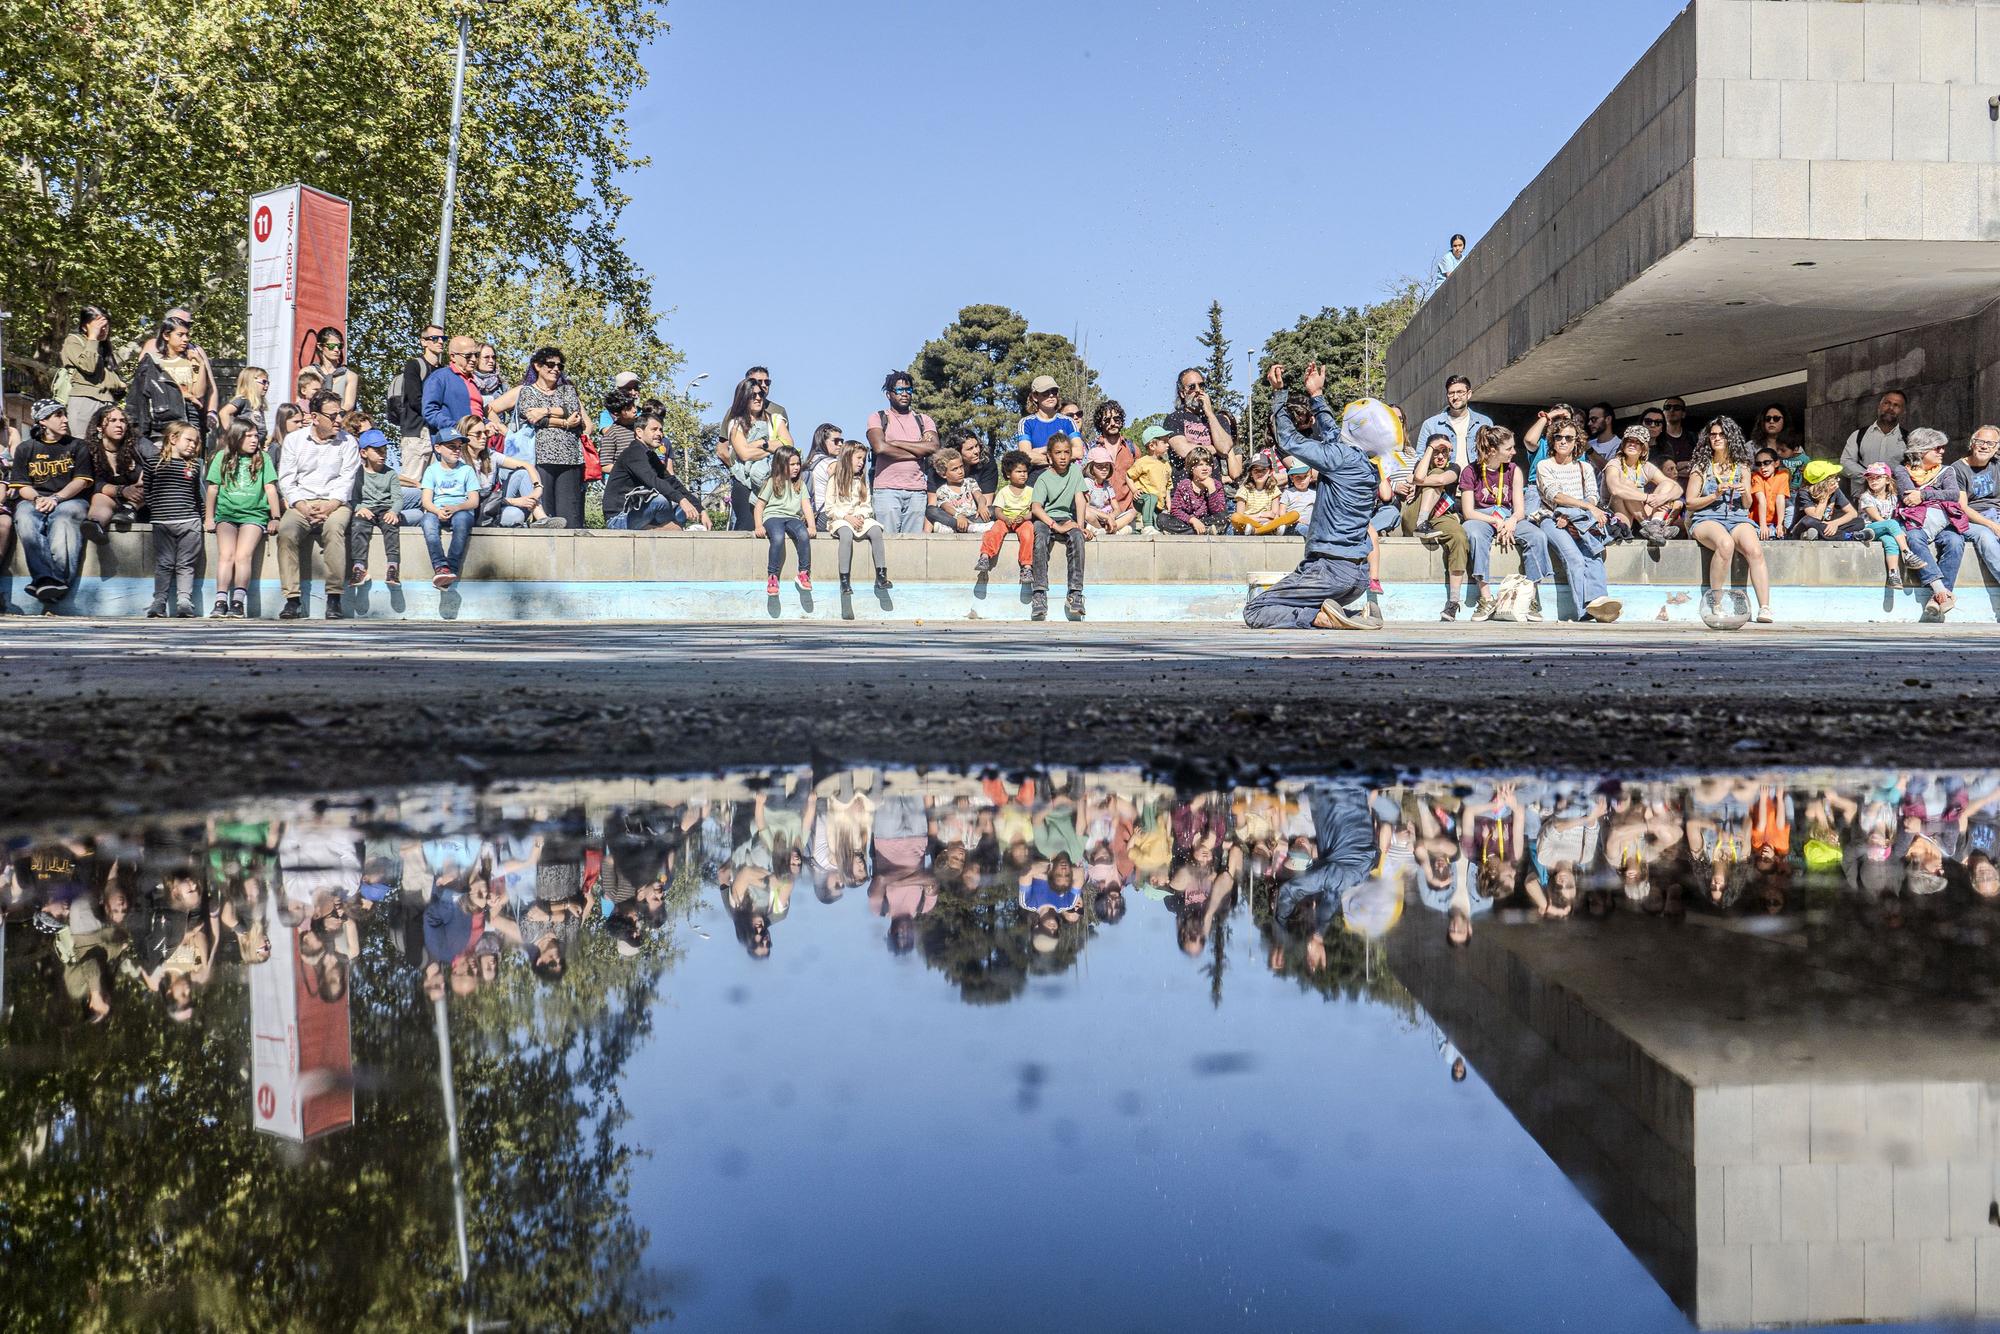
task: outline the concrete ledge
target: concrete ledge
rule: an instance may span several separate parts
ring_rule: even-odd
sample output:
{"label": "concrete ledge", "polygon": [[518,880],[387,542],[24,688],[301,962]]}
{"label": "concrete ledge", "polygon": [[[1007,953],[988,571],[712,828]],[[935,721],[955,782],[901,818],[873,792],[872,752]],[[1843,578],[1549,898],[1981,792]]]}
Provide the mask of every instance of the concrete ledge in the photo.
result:
{"label": "concrete ledge", "polygon": [[[524,583],[677,582],[763,582],[768,549],[766,539],[743,533],[644,533],[481,529],[468,546],[466,582],[501,580]],[[1290,569],[1302,557],[1302,541],[1295,537],[1164,537],[1112,537],[1090,543],[1088,562],[1090,584],[1217,584],[1239,593],[1258,572]],[[1880,593],[1882,562],[1873,545],[1851,542],[1827,544],[1786,542],[1767,547],[1772,583],[1785,586],[1856,586]],[[919,535],[887,538],[889,570],[896,583],[971,584],[979,538],[959,535]],[[1607,553],[1607,575],[1614,584],[1682,588],[1703,582],[1707,553],[1692,541],[1676,541],[1654,559],[1642,543],[1621,544]],[[83,578],[150,577],[153,568],[148,525],[136,525],[100,546],[86,544]],[[1385,584],[1435,584],[1442,576],[1442,558],[1413,538],[1385,539],[1380,567]],[[421,533],[413,530],[403,537],[404,574],[411,583],[428,581],[431,571]],[[837,579],[837,544],[823,536],[812,543],[812,574],[831,587]],[[1958,583],[1961,594],[1984,586],[1984,571],[1969,551]],[[1015,548],[1004,548],[994,576],[996,584],[1013,581]],[[261,572],[275,578],[275,553],[268,537],[259,554]],[[27,571],[17,543],[6,572],[24,583]],[[857,577],[873,575],[866,545],[856,549]],[[383,568],[378,542],[371,547],[371,574],[380,578]],[[1511,573],[1514,559],[1504,553],[1495,558],[1499,569]],[[204,570],[213,566],[212,541]]]}

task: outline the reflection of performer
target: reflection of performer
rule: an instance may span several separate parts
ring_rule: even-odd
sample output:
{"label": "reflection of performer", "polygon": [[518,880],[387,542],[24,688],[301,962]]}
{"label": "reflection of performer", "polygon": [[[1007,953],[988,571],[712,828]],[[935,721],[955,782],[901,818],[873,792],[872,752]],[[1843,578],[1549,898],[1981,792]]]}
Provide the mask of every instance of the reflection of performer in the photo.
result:
{"label": "reflection of performer", "polygon": [[1280,887],[1274,906],[1274,918],[1283,932],[1306,937],[1308,971],[1323,969],[1326,959],[1325,934],[1339,922],[1360,934],[1374,936],[1387,932],[1400,914],[1401,886],[1378,875],[1374,822],[1367,789],[1356,783],[1328,783],[1314,787],[1309,795],[1318,854],[1307,867]]}

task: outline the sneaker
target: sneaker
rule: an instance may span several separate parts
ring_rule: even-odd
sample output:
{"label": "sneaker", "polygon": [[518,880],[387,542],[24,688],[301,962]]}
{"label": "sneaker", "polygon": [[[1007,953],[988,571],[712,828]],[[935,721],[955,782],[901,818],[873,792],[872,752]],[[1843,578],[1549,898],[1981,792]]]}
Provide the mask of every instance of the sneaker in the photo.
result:
{"label": "sneaker", "polygon": [[354,564],[350,569],[347,583],[351,586],[358,586],[366,584],[368,580],[366,567],[360,564]]}
{"label": "sneaker", "polygon": [[1032,595],[1031,604],[1031,621],[1046,621],[1048,613],[1047,593],[1036,592]]}
{"label": "sneaker", "polygon": [[1461,609],[1461,604],[1455,600],[1448,600],[1444,605],[1440,615],[1440,620],[1444,622],[1456,622]]}
{"label": "sneaker", "polygon": [[779,577],[774,574],[767,577],[767,597],[777,597],[779,594]]}
{"label": "sneaker", "polygon": [[431,581],[435,589],[442,590],[449,587],[452,581],[452,576],[448,570],[440,570],[434,573]]}
{"label": "sneaker", "polygon": [[1375,578],[1371,578],[1369,582],[1367,592],[1372,597],[1378,597],[1384,592],[1383,587],[1379,579]]}
{"label": "sneaker", "polygon": [[1079,591],[1072,591],[1066,596],[1065,607],[1067,617],[1072,620],[1081,620],[1085,618],[1085,608],[1083,594]]}
{"label": "sneaker", "polygon": [[976,575],[983,575],[988,573],[995,567],[995,558],[982,553],[975,562],[974,571]]}
{"label": "sneaker", "polygon": [[1757,624],[1774,624],[1774,614],[1771,607],[1767,605],[1760,608],[1754,619]]}
{"label": "sneaker", "polygon": [[175,617],[188,619],[197,618],[198,614],[196,607],[192,601],[177,603],[175,610]]}
{"label": "sneaker", "polygon": [[400,580],[399,567],[397,563],[391,562],[385,566],[385,584],[390,588],[400,587]]}
{"label": "sneaker", "polygon": [[328,621],[346,619],[347,615],[343,608],[341,595],[331,594],[325,599],[324,618]]}
{"label": "sneaker", "polygon": [[304,615],[299,597],[288,597],[285,602],[278,616],[279,620],[298,620]]}
{"label": "sneaker", "polygon": [[874,584],[874,591],[879,594],[890,592],[893,588],[893,584],[885,572],[878,572]]}
{"label": "sneaker", "polygon": [[1541,623],[1544,618],[1537,594],[1531,601],[1527,614],[1526,620],[1531,623]]}
{"label": "sneaker", "polygon": [[38,579],[30,580],[23,589],[30,598],[40,600],[43,592],[47,586],[47,581]]}
{"label": "sneaker", "polygon": [[232,618],[247,618],[249,614],[247,606],[247,590],[236,590],[232,596],[229,612]]}
{"label": "sneaker", "polygon": [[224,619],[230,616],[230,604],[225,597],[218,596],[215,600],[209,614],[209,619]]}
{"label": "sneaker", "polygon": [[1585,618],[1602,623],[1615,622],[1622,613],[1622,601],[1605,596],[1593,600],[1584,607]]}
{"label": "sneaker", "polygon": [[1030,565],[1021,565],[1019,572],[1020,585],[1025,591],[1033,588],[1033,571]]}
{"label": "sneaker", "polygon": [[796,587],[801,591],[810,592],[812,588],[812,581],[809,571],[800,571],[795,580]]}
{"label": "sneaker", "polygon": [[85,540],[99,544],[106,542],[109,536],[104,524],[87,519],[80,524],[81,534]]}
{"label": "sneaker", "polygon": [[839,587],[840,591],[843,596],[852,594],[853,589],[850,575],[841,575],[839,578]]}
{"label": "sneaker", "polygon": [[1906,550],[1902,556],[1902,562],[1905,569],[1912,571],[1920,571],[1923,567],[1923,560],[1915,552]]}
{"label": "sneaker", "polygon": [[567,519],[561,516],[545,515],[544,517],[531,521],[529,526],[534,528],[554,530],[568,528]]}
{"label": "sneaker", "polygon": [[1157,536],[1160,530],[1154,525],[1147,524],[1138,530],[1141,535],[1148,536]]}
{"label": "sneaker", "polygon": [[1321,605],[1319,611],[1331,622],[1333,627],[1348,630],[1364,630],[1369,628],[1365,620],[1344,608],[1334,599],[1327,599]]}
{"label": "sneaker", "polygon": [[1488,621],[1494,613],[1497,607],[1495,600],[1491,596],[1482,595],[1477,601],[1469,619],[1475,623]]}
{"label": "sneaker", "polygon": [[144,616],[150,619],[166,618],[169,614],[166,602],[162,599],[156,598],[150,605]]}
{"label": "sneaker", "polygon": [[1416,535],[1423,546],[1429,549],[1437,549],[1443,546],[1446,540],[1444,534],[1432,528],[1428,524],[1418,530]]}

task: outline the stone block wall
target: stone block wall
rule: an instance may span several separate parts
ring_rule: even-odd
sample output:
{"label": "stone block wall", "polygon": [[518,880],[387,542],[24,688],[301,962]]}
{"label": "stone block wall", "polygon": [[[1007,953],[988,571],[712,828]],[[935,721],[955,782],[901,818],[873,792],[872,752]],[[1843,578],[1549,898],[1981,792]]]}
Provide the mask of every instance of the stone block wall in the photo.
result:
{"label": "stone block wall", "polygon": [[1806,438],[1813,452],[1830,456],[1839,450],[1851,432],[1873,420],[1878,399],[1889,387],[1901,388],[1910,397],[1906,424],[1939,428],[1953,438],[1955,458],[1974,429],[1983,424],[2000,422],[2000,301],[1976,315],[1830,347],[1808,356]]}

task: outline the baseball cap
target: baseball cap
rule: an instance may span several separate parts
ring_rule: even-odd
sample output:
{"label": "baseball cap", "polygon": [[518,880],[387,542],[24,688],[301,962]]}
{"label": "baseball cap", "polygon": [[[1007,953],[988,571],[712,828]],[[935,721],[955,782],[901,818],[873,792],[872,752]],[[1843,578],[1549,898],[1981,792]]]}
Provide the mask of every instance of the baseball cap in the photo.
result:
{"label": "baseball cap", "polygon": [[1868,465],[1864,472],[1864,477],[1886,477],[1891,475],[1892,471],[1889,465],[1883,462],[1879,462]]}
{"label": "baseball cap", "polygon": [[53,417],[67,412],[66,404],[55,399],[45,398],[34,403],[32,410],[32,418],[35,423],[40,423]]}
{"label": "baseball cap", "polygon": [[1030,393],[1037,395],[1060,390],[1057,381],[1050,375],[1041,375],[1034,378],[1030,386]]}
{"label": "baseball cap", "polygon": [[614,379],[614,388],[623,388],[636,386],[639,382],[639,377],[634,372],[626,371],[618,374]]}
{"label": "baseball cap", "polygon": [[1100,444],[1091,448],[1088,452],[1086,458],[1088,466],[1102,463],[1115,466],[1116,461],[1112,451],[1107,446]]}
{"label": "baseball cap", "polygon": [[1288,476],[1304,476],[1311,471],[1310,465],[1294,457],[1289,457],[1286,461],[1286,472]]}
{"label": "baseball cap", "polygon": [[1841,472],[1839,463],[1827,460],[1813,460],[1804,465],[1802,472],[1804,481],[1809,485],[1814,485],[1839,476]]}
{"label": "baseball cap", "polygon": [[1145,428],[1141,435],[1141,447],[1148,445],[1155,440],[1168,437],[1170,433],[1160,425],[1153,425]]}
{"label": "baseball cap", "polygon": [[378,428],[372,428],[361,433],[356,440],[357,449],[379,448],[387,452],[388,442],[386,434]]}

